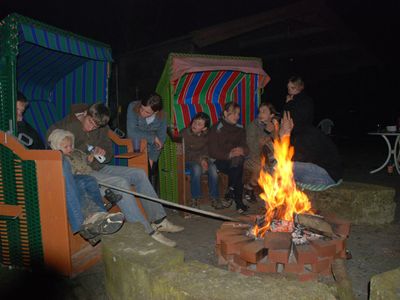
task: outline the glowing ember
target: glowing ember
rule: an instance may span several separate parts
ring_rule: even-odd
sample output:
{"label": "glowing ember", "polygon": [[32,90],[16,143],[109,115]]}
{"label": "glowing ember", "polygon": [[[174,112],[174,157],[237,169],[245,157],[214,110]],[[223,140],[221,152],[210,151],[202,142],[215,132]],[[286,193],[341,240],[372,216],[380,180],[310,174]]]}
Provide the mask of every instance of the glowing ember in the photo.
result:
{"label": "glowing ember", "polygon": [[[307,196],[302,192],[297,190],[292,171],[293,163],[291,160],[294,154],[294,148],[290,144],[290,136],[285,136],[280,139],[276,138],[274,142],[274,155],[277,162],[272,175],[262,169],[258,181],[263,191],[260,196],[265,202],[266,208],[265,219],[265,223],[260,227],[256,225],[253,229],[254,236],[263,237],[266,231],[270,229],[273,219],[286,221],[292,224],[294,213],[312,213],[311,208],[311,204]],[[288,231],[292,228],[290,225]]]}

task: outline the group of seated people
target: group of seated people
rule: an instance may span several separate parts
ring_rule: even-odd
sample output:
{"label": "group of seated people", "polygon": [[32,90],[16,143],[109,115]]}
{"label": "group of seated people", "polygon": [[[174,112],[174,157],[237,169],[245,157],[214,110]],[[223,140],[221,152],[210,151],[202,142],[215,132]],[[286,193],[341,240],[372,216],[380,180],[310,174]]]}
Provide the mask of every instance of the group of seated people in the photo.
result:
{"label": "group of seated people", "polygon": [[[295,181],[312,184],[333,185],[341,179],[342,168],[339,154],[333,142],[319,130],[312,125],[313,113],[312,99],[303,93],[304,83],[300,77],[291,77],[288,83],[288,93],[281,120],[271,103],[260,103],[258,117],[245,128],[238,123],[240,116],[240,106],[234,102],[226,102],[221,117],[217,123],[211,126],[210,117],[204,112],[197,113],[188,127],[181,130],[179,134],[185,141],[186,169],[190,172],[191,180],[192,207],[198,207],[201,196],[201,175],[207,173],[210,196],[214,209],[221,209],[228,203],[234,201],[238,213],[243,214],[249,209],[243,200],[255,201],[254,191],[261,167],[272,172],[275,163],[273,153],[273,140],[283,135],[290,135],[291,143],[295,149],[293,169]],[[174,241],[164,236],[161,232],[182,232],[183,227],[175,225],[168,221],[164,207],[160,204],[152,201],[140,200],[147,217],[143,215],[132,193],[115,194],[111,189],[105,190],[114,198],[120,198],[116,204],[120,207],[121,213],[108,213],[103,204],[98,182],[108,184],[128,191],[133,184],[137,192],[154,198],[158,197],[154,187],[154,177],[157,172],[157,162],[167,136],[167,122],[162,110],[162,98],[155,93],[146,99],[130,103],[127,110],[127,138],[139,137],[147,140],[150,178],[142,169],[107,164],[112,158],[112,143],[108,136],[110,111],[104,104],[98,103],[87,105],[76,106],[68,116],[49,127],[47,134],[47,142],[48,146],[63,153],[63,170],[65,179],[68,216],[72,232],[79,233],[94,245],[100,240],[102,234],[114,233],[121,227],[124,221],[142,223],[147,233],[157,241],[172,247],[176,245]],[[27,104],[25,97],[20,93],[17,100],[17,129],[20,133],[30,126],[21,119]],[[220,198],[218,190],[218,171],[228,175],[228,187],[224,198]],[[252,175],[244,184],[243,175],[246,169]],[[104,161],[97,161],[96,156],[104,156]],[[261,165],[261,156],[265,157],[265,165]],[[26,146],[40,148],[45,145],[31,145]],[[32,127],[27,135],[33,137]],[[93,146],[92,151],[88,153],[88,146]]]}
{"label": "group of seated people", "polygon": [[[186,168],[190,171],[191,181],[191,205],[197,208],[201,194],[200,178],[202,174],[208,173],[208,179],[209,195],[212,200],[212,206],[216,209],[222,209],[234,200],[238,214],[245,214],[249,207],[244,203],[243,198],[248,202],[256,202],[256,197],[254,191],[258,186],[258,179],[261,168],[272,173],[275,164],[273,144],[275,139],[285,135],[290,135],[290,143],[294,147],[293,166],[294,181],[299,184],[327,188],[340,182],[342,175],[341,159],[335,145],[328,136],[324,134],[312,124],[313,118],[313,100],[304,93],[304,82],[299,76],[289,78],[288,85],[288,93],[281,119],[272,104],[263,102],[259,105],[257,118],[245,128],[238,123],[240,116],[240,107],[237,103],[229,102],[225,104],[222,115],[218,122],[210,128],[210,118],[205,112],[200,112],[195,115],[188,127],[181,130],[180,134],[185,142],[185,150]],[[222,200],[218,194],[218,172],[225,173],[228,177],[228,188]]]}

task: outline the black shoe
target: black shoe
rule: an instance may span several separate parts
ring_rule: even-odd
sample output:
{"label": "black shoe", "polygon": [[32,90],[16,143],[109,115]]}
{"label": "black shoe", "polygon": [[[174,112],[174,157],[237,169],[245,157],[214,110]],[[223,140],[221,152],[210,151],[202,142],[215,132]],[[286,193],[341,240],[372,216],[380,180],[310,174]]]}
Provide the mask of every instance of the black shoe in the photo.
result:
{"label": "black shoe", "polygon": [[248,206],[243,204],[242,206],[241,204],[241,206],[237,208],[237,211],[239,214],[246,215],[249,207]]}
{"label": "black shoe", "polygon": [[256,203],[257,201],[253,188],[252,190],[246,189],[244,189],[244,198],[247,202],[252,203]]}
{"label": "black shoe", "polygon": [[119,230],[122,226],[124,221],[124,216],[121,212],[115,213],[97,212],[87,219],[86,219],[84,224],[82,225],[82,229],[83,233],[86,237],[86,239],[89,239],[100,234],[110,234],[114,233]]}
{"label": "black shoe", "polygon": [[231,199],[232,201],[235,198],[234,189],[235,188],[229,187],[228,188],[228,189],[224,197],[227,200]]}
{"label": "black shoe", "polygon": [[[212,207],[217,210],[220,209],[222,209],[226,206],[224,206],[222,201],[218,198],[214,199],[216,198],[212,199],[211,204]],[[231,205],[230,203],[229,207]]]}
{"label": "black shoe", "polygon": [[110,209],[113,206],[117,204],[117,202],[121,200],[122,199],[122,195],[121,194],[117,194],[110,189],[106,189],[105,191],[105,195],[104,196],[111,205],[112,206],[108,205],[107,204],[106,209]]}

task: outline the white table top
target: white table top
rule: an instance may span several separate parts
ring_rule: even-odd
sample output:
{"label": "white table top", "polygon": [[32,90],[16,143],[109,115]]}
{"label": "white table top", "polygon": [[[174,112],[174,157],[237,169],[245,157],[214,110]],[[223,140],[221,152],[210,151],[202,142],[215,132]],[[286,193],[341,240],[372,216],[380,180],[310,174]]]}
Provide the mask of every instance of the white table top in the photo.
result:
{"label": "white table top", "polygon": [[372,135],[381,135],[392,136],[396,136],[400,135],[400,132],[399,131],[395,132],[392,132],[385,131],[381,132],[370,132],[367,134]]}

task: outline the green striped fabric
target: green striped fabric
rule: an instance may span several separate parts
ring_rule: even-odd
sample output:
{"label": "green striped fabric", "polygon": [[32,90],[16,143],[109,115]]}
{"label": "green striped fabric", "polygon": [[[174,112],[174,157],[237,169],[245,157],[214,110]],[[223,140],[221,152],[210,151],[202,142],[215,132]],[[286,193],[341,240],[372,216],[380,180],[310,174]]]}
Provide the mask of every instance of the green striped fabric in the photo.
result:
{"label": "green striped fabric", "polygon": [[298,182],[296,182],[296,186],[302,190],[317,191],[323,191],[336,186],[340,185],[343,181],[341,178],[338,182],[330,185],[314,184],[310,184]]}

